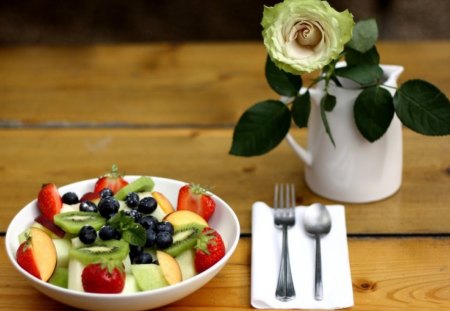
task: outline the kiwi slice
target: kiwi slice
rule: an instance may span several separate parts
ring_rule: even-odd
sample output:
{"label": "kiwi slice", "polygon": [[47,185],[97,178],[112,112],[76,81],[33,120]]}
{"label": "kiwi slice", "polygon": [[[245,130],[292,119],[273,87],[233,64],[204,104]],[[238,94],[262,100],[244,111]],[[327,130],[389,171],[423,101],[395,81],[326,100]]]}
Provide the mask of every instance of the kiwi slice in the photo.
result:
{"label": "kiwi slice", "polygon": [[128,243],[122,240],[110,240],[106,241],[98,240],[94,243],[89,245],[85,245],[78,248],[71,249],[69,254],[70,258],[76,259],[82,263],[86,265],[90,263],[99,262],[104,262],[109,260],[113,260],[122,261],[128,256],[129,251],[129,247]]}
{"label": "kiwi slice", "polygon": [[98,213],[88,212],[75,211],[73,212],[60,213],[54,216],[54,222],[57,226],[61,227],[64,231],[73,234],[78,234],[81,229],[84,225],[90,225],[97,230],[98,230],[105,224],[106,220]]}
{"label": "kiwi slice", "polygon": [[204,228],[204,226],[197,223],[189,223],[177,227],[174,233],[173,238],[173,244],[169,247],[164,250],[167,253],[175,257],[179,255],[185,251],[195,246],[198,237]]}
{"label": "kiwi slice", "polygon": [[128,193],[133,192],[143,192],[150,191],[152,190],[154,186],[154,182],[152,178],[146,176],[142,176],[127,185],[118,191],[114,196],[117,200],[124,200],[128,194]]}

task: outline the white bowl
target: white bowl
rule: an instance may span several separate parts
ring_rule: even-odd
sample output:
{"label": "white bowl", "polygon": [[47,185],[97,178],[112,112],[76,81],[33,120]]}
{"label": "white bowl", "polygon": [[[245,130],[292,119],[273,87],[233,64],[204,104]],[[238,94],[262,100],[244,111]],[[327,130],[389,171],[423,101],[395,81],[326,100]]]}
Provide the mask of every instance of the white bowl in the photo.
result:
{"label": "white bowl", "polygon": [[[230,206],[219,197],[213,195],[216,206],[216,211],[209,221],[209,225],[220,233],[226,246],[226,254],[218,263],[209,269],[189,279],[174,285],[150,291],[125,294],[99,294],[79,292],[58,287],[35,278],[20,267],[17,263],[15,257],[16,251],[19,246],[18,237],[33,221],[39,214],[35,199],[27,205],[14,217],[8,228],[5,239],[7,254],[12,264],[37,290],[58,301],[78,308],[92,310],[141,310],[155,308],[172,303],[196,291],[209,281],[222,269],[234,252],[238,244],[240,233],[240,227],[238,219]],[[155,183],[154,190],[161,192],[176,206],[179,188],[187,183],[161,177],[152,177]],[[84,193],[93,190],[96,179],[92,179],[74,183],[59,188],[60,195],[72,190],[80,196]],[[140,176],[125,176],[126,180],[132,181]]]}

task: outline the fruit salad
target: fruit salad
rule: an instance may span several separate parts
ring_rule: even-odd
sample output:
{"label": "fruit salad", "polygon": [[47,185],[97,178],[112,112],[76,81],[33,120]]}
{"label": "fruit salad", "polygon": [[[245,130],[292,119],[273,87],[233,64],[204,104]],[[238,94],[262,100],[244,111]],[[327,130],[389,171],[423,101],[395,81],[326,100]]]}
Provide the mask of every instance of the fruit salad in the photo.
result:
{"label": "fruit salad", "polygon": [[215,202],[207,191],[198,185],[188,184],[181,187],[178,194],[177,203],[175,208],[163,193],[155,191],[153,178],[143,176],[129,183],[117,172],[117,167],[113,166],[112,171],[97,180],[91,192],[79,194],[72,192],[60,193],[55,184],[44,184],[38,194],[36,207],[40,212],[30,227],[18,236],[20,244],[16,253],[16,260],[21,267],[33,276],[54,285],[73,290],[95,293],[116,294],[146,291],[176,284],[208,269],[225,256],[225,245],[219,233],[208,225],[208,221],[215,211]]}

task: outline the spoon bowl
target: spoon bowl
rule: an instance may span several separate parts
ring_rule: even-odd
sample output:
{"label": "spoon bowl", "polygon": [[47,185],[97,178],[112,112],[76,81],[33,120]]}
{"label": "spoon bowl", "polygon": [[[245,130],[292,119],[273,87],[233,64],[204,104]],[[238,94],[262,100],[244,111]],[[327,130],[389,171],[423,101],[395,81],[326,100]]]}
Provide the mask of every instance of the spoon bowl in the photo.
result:
{"label": "spoon bowl", "polygon": [[314,236],[316,242],[315,261],[315,300],[323,300],[322,266],[321,263],[321,251],[320,240],[321,236],[329,233],[331,229],[331,217],[329,212],[325,206],[319,203],[315,203],[308,207],[304,214],[303,221],[304,227],[306,232]]}
{"label": "spoon bowl", "polygon": [[329,212],[325,206],[319,203],[315,203],[308,207],[303,217],[304,227],[307,232],[312,235],[324,235],[329,233],[331,229],[331,217]]}

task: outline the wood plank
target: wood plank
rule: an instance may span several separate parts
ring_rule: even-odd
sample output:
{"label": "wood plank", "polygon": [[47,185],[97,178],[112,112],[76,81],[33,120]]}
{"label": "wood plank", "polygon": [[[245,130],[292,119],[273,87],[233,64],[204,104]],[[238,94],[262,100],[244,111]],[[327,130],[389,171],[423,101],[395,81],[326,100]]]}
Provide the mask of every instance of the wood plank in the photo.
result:
{"label": "wood plank", "polygon": [[[229,126],[235,124],[242,112],[256,102],[269,98],[277,98],[265,81],[263,69],[266,55],[262,42],[246,43],[217,43],[213,44],[197,43],[175,44],[70,46],[6,47],[0,48],[0,121],[8,126],[35,125],[55,126],[132,125],[144,126],[195,125]],[[381,42],[378,46],[383,63],[400,64],[407,68],[399,81],[414,78],[426,79],[441,88],[445,94],[450,94],[450,78],[447,73],[450,69],[450,41],[397,42]]]}
{"label": "wood plank", "polygon": [[[450,309],[450,290],[448,284],[450,277],[450,271],[448,263],[448,254],[450,250],[450,239],[446,238],[366,239],[360,239],[350,238],[349,243],[349,248],[355,306],[349,310],[367,311],[378,310],[439,310]],[[236,252],[222,271],[210,282],[197,292],[181,300],[159,310],[171,311],[180,310],[190,311],[199,310],[254,310],[250,305],[250,277],[251,239],[242,237]],[[2,289],[0,293],[0,310],[74,310],[50,299],[38,292],[27,283],[9,264],[0,265],[0,285]],[[7,261],[5,250],[0,248],[0,258],[3,263]],[[0,240],[4,244],[3,236]]]}
{"label": "wood plank", "polygon": [[[48,129],[4,130],[0,131],[0,171],[2,175],[0,182],[0,196],[2,200],[2,212],[0,216],[0,231],[5,231],[14,214],[28,202],[35,198],[42,183],[53,182],[60,186],[76,181],[95,177],[100,175],[116,162],[124,173],[162,176],[212,186],[214,191],[231,205],[239,217],[243,233],[249,233],[251,228],[251,206],[254,201],[272,202],[272,189],[275,182],[293,182],[297,188],[297,203],[306,205],[318,201],[328,204],[334,202],[319,198],[308,190],[303,179],[303,165],[284,142],[275,150],[266,156],[249,158],[236,157],[228,155],[232,133],[231,129],[202,130],[180,129]],[[399,192],[386,200],[369,204],[346,204],[348,232],[354,234],[405,233],[450,233],[450,223],[447,211],[450,206],[450,137],[426,137],[404,130],[404,182]],[[293,133],[304,145],[306,139],[306,130],[298,130]]]}

